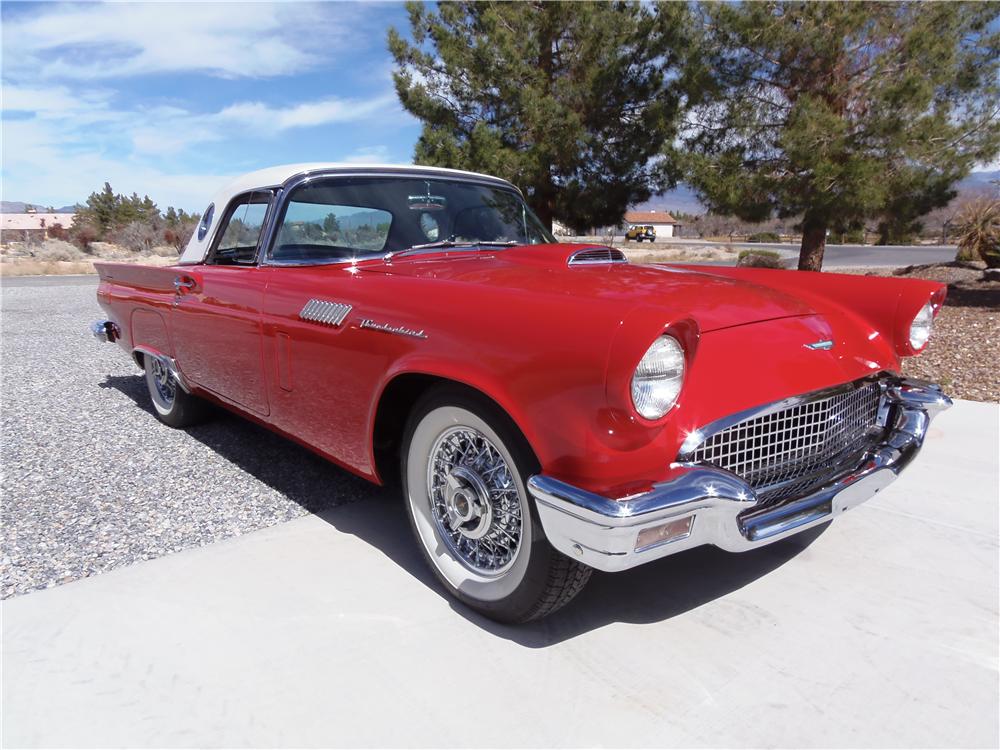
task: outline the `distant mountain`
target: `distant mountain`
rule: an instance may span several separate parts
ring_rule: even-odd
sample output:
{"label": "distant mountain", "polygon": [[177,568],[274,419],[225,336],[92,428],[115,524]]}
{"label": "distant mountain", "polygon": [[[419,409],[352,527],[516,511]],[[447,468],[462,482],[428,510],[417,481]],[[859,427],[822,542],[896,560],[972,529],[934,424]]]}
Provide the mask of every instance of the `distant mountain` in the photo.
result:
{"label": "distant mountain", "polygon": [[385,222],[385,212],[375,210],[369,211],[359,212],[337,218],[341,228],[346,229],[356,229],[361,226],[375,226],[381,222]]}
{"label": "distant mountain", "polygon": [[[705,206],[701,203],[693,190],[688,186],[682,183],[672,190],[659,194],[640,204],[634,206],[634,210],[662,210],[675,213],[680,212],[692,214],[701,214],[706,212]],[[973,172],[957,184],[957,189],[960,193],[966,191],[980,191],[987,188],[996,187],[996,183],[1000,180],[1000,170]]]}
{"label": "distant mountain", "polygon": [[706,211],[694,191],[687,184],[680,183],[676,188],[654,196],[647,201],[633,207],[637,211],[651,211],[656,210],[674,213],[702,214]]}
{"label": "distant mountain", "polygon": [[[14,201],[0,201],[0,213],[8,214],[9,213],[26,213],[29,206],[33,207],[39,212],[47,212],[47,207],[39,204],[32,204]],[[52,213],[71,213],[75,212],[75,205],[55,207]]]}

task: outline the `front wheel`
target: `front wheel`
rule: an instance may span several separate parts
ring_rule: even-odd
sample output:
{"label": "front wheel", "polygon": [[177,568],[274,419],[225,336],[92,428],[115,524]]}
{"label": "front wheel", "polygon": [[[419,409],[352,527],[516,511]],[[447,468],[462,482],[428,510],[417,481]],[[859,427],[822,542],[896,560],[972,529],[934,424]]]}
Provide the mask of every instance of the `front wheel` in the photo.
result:
{"label": "front wheel", "polygon": [[535,461],[523,438],[502,412],[486,401],[459,389],[441,389],[428,394],[416,407],[408,423],[402,454],[402,478],[409,518],[423,555],[439,580],[458,599],[493,620],[515,623],[540,618],[564,606],[582,589],[592,570],[558,552],[547,542],[524,483]]}

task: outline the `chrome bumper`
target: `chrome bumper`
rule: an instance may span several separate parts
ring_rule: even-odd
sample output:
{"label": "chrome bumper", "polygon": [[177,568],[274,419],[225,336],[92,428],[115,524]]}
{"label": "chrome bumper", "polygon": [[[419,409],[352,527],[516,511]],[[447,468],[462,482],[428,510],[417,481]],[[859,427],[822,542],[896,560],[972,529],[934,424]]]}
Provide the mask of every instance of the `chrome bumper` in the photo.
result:
{"label": "chrome bumper", "polygon": [[95,338],[104,343],[112,343],[120,337],[120,331],[115,323],[109,320],[101,320],[90,323],[90,329]]}
{"label": "chrome bumper", "polygon": [[[886,381],[885,403],[896,407],[892,425],[882,442],[870,449],[855,470],[838,476],[809,495],[745,517],[739,517],[759,502],[753,489],[737,475],[714,467],[681,464],[675,467],[674,477],[643,494],[618,500],[605,497],[543,475],[532,476],[527,483],[535,499],[541,523],[551,544],[559,551],[603,572],[624,570],[693,547],[710,544],[732,552],[741,552],[769,544],[824,522],[865,501],[890,484],[919,451],[931,419],[952,403],[939,386],[921,381],[893,378]],[[641,546],[638,535],[645,530],[648,536],[670,523],[664,540]]]}

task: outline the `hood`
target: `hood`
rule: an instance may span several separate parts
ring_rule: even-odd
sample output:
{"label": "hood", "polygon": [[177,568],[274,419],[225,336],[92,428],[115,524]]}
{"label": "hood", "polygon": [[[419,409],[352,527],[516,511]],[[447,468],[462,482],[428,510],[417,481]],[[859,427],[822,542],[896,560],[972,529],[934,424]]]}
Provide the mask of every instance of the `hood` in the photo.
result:
{"label": "hood", "polygon": [[479,250],[406,255],[385,263],[360,265],[362,271],[419,277],[464,284],[482,285],[509,290],[512,294],[549,299],[553,304],[570,297],[577,302],[591,300],[593,304],[606,305],[622,313],[638,305],[662,308],[669,316],[692,315],[703,332],[768,320],[815,314],[815,310],[795,297],[757,284],[713,275],[707,267],[704,272],[667,266],[637,265],[622,263],[568,265],[568,258],[587,246],[557,244],[519,247],[499,251]]}

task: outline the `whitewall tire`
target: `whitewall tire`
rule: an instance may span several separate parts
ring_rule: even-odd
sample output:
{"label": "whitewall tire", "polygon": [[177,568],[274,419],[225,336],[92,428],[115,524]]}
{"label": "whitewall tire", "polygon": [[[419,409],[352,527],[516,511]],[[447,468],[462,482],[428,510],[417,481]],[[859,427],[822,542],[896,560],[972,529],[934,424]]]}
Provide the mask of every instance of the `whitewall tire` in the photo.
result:
{"label": "whitewall tire", "polygon": [[490,402],[465,389],[444,387],[426,394],[411,414],[402,447],[402,479],[409,519],[421,551],[436,576],[452,594],[476,610],[501,622],[524,622],[552,612],[569,602],[589,579],[592,570],[556,552],[546,540],[525,484],[535,461],[525,441],[507,417]]}

